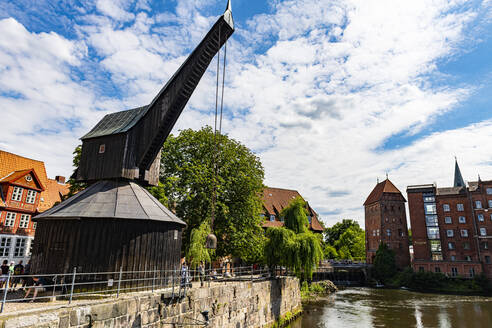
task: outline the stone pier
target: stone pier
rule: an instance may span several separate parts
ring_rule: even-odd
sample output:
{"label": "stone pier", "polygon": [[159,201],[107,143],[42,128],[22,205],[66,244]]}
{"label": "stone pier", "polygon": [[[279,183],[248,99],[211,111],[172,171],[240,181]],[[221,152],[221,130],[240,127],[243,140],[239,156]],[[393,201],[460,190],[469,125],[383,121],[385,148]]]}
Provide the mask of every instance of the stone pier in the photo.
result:
{"label": "stone pier", "polygon": [[298,312],[301,308],[301,299],[298,279],[290,277],[283,277],[277,279],[258,281],[243,281],[217,282],[212,283],[210,287],[194,288],[188,290],[186,297],[178,299],[168,291],[145,292],[123,295],[116,299],[92,301],[88,300],[71,306],[65,305],[47,309],[35,308],[23,312],[9,313],[0,316],[0,328],[6,328],[17,327],[21,328],[42,327],[46,328],[133,327],[200,327],[204,319],[202,312],[208,310],[210,322],[207,327],[220,328],[268,327],[281,317]]}

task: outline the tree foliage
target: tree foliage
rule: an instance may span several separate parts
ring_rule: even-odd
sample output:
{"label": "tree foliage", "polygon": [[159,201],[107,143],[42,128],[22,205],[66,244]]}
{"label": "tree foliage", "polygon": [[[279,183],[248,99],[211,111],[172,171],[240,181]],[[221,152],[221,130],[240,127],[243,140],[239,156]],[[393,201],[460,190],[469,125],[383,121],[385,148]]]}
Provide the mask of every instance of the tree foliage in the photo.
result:
{"label": "tree foliage", "polygon": [[305,209],[306,203],[300,198],[296,198],[281,212],[281,216],[285,217],[285,226],[277,228],[268,228],[267,235],[268,240],[265,246],[265,257],[268,265],[272,267],[278,265],[284,266],[293,270],[297,275],[307,279],[311,279],[313,271],[323,257],[323,252],[320,238],[308,230],[308,222]]}
{"label": "tree foliage", "polygon": [[201,261],[206,262],[211,262],[211,255],[213,255],[214,251],[205,247],[207,235],[211,233],[210,222],[206,220],[198,227],[191,230],[190,237],[190,244],[186,253],[186,257],[190,264],[191,268],[196,268]]}
{"label": "tree foliage", "polygon": [[375,278],[383,282],[386,282],[396,274],[397,270],[395,259],[395,255],[394,251],[389,248],[386,243],[381,243],[379,246],[374,259],[374,274]]}
{"label": "tree foliage", "polygon": [[218,243],[216,252],[217,256],[233,255],[249,262],[261,260],[265,240],[261,225],[261,196],[264,174],[262,166],[258,158],[247,148],[238,142],[223,135],[217,135],[219,153],[215,157],[214,134],[209,126],[197,131],[189,129],[181,131],[178,136],[169,136],[163,147],[161,161],[160,180],[164,193],[167,197],[169,206],[175,211],[176,215],[184,220],[188,225],[183,236],[183,246],[186,254],[191,244],[191,232],[211,217],[212,201],[215,167],[214,162],[217,162],[217,178],[215,183],[217,192],[216,207],[216,216],[213,225],[213,230],[217,237]]}
{"label": "tree foliage", "polygon": [[288,206],[281,211],[280,216],[284,217],[285,227],[293,231],[297,234],[304,233],[308,231],[309,223],[307,216],[306,203],[301,197],[297,197],[297,198],[291,201]]}
{"label": "tree foliage", "polygon": [[84,189],[88,186],[88,184],[83,182],[79,182],[73,177],[75,176],[80,163],[81,154],[82,150],[82,145],[79,145],[74,149],[73,154],[73,166],[75,169],[74,174],[70,177],[68,181],[69,187],[69,193],[67,193],[63,198],[62,196],[63,200],[64,200],[74,195],[78,192]]}
{"label": "tree foliage", "polygon": [[[336,223],[333,227],[327,228],[324,230],[325,238],[324,253],[334,257],[329,258],[340,259],[361,260],[365,259],[365,233],[364,231],[355,220],[344,219],[340,222]],[[335,252],[332,252],[334,248]]]}

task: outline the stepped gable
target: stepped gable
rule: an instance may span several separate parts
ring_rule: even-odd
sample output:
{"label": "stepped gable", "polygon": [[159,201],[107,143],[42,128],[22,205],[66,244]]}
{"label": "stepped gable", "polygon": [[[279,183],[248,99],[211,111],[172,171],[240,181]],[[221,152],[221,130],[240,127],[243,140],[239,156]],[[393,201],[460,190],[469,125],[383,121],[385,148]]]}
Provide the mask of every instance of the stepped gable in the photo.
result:
{"label": "stepped gable", "polygon": [[365,206],[381,200],[384,194],[398,194],[401,198],[401,200],[406,202],[405,198],[403,196],[396,186],[388,179],[387,179],[382,182],[378,183],[369,195],[363,205]]}
{"label": "stepped gable", "polygon": [[58,219],[99,219],[117,219],[148,220],[170,222],[185,225],[186,224],[152,196],[147,190],[136,183],[127,181],[116,181],[104,180],[95,183],[68,199],[62,203],[39,215],[34,218],[35,220]]}

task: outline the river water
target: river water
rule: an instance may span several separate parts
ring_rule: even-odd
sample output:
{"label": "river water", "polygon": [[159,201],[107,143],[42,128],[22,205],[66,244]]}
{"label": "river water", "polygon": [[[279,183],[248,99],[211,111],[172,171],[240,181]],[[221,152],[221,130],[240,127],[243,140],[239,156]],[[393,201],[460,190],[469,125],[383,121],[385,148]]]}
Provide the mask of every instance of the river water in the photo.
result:
{"label": "river water", "polygon": [[413,327],[428,327],[449,328],[453,327],[466,328],[492,328],[492,298],[473,296],[463,296],[428,294],[419,293],[402,290],[395,290],[360,288],[349,288],[340,291],[326,298],[304,306],[304,315],[288,327],[293,328],[342,328],[395,327],[400,328]]}

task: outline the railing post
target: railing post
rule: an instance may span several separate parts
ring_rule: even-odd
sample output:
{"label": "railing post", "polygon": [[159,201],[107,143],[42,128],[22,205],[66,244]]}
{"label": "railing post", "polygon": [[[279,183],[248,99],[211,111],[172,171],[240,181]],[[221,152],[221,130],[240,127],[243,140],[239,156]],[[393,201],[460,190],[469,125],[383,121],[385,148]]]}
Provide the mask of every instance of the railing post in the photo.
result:
{"label": "railing post", "polygon": [[78,268],[74,267],[73,276],[72,278],[71,289],[69,301],[69,304],[71,304],[73,295],[74,286],[76,277],[76,273],[77,269]]}
{"label": "railing post", "polygon": [[251,265],[251,281],[253,281],[254,271],[254,267],[255,266]]}
{"label": "railing post", "polygon": [[57,275],[55,275],[55,277],[52,295],[53,296],[55,295],[55,291],[57,282]]}
{"label": "railing post", "polygon": [[0,311],[0,313],[3,313],[4,307],[6,300],[9,286],[11,275],[11,274],[10,270],[9,270],[7,279],[4,291],[3,299]]}
{"label": "railing post", "polygon": [[122,277],[122,266],[120,266],[120,270],[119,275],[117,289],[117,299],[119,296],[121,283]]}
{"label": "railing post", "polygon": [[174,300],[175,284],[175,267],[172,271],[172,297]]}
{"label": "railing post", "polygon": [[154,270],[152,284],[152,293],[154,292],[155,282],[156,274],[156,270]]}

